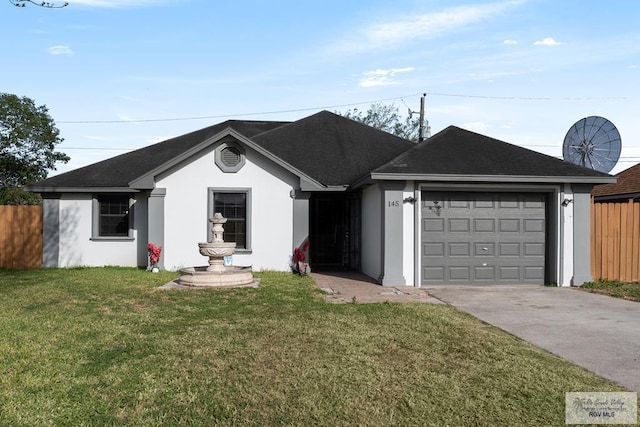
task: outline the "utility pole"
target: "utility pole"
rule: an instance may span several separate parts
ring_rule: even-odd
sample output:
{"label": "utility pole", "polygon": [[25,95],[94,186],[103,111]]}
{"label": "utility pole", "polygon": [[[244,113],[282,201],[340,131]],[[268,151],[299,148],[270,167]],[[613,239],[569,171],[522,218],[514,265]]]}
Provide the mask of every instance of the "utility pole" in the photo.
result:
{"label": "utility pole", "polygon": [[419,136],[418,140],[420,143],[431,136],[431,129],[428,120],[425,120],[425,100],[427,95],[428,94],[424,93],[420,100],[420,105],[419,128]]}
{"label": "utility pole", "polygon": [[419,124],[419,133],[418,142],[420,142],[424,141],[425,137],[425,133],[424,118],[425,106],[424,106],[426,94],[425,92],[422,97],[420,99],[420,103]]}

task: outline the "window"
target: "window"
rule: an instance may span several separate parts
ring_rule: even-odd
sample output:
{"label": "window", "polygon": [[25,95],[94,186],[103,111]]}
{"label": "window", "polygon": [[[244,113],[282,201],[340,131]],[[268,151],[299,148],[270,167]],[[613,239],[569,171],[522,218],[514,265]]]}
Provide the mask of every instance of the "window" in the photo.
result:
{"label": "window", "polygon": [[[211,202],[208,214],[210,219],[216,213],[220,213],[228,220],[224,226],[224,235],[223,237],[226,242],[236,242],[236,250],[243,250],[248,251],[251,249],[250,244],[250,189],[210,189],[210,198]],[[211,225],[209,222],[209,229],[208,236],[211,236]]]}
{"label": "window", "polygon": [[131,225],[131,201],[129,195],[112,194],[114,195],[99,195],[93,198],[94,202],[93,238],[129,238],[132,236]]}

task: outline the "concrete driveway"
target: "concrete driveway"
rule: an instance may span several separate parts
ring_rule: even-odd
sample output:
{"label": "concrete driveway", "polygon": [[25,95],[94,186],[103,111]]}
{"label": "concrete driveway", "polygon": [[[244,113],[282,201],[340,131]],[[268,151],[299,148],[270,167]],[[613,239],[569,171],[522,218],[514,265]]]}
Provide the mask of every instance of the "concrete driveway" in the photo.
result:
{"label": "concrete driveway", "polygon": [[567,288],[532,286],[439,286],[426,288],[430,295],[454,306],[486,322],[508,332],[634,391],[640,392],[640,303],[627,301]]}

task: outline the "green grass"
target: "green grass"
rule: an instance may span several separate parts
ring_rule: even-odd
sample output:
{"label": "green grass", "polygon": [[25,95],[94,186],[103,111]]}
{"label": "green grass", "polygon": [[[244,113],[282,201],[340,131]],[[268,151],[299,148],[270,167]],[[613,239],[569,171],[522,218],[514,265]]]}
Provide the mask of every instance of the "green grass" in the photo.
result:
{"label": "green grass", "polygon": [[632,301],[640,302],[640,282],[626,283],[610,280],[601,279],[597,281],[585,283],[580,289],[590,292],[602,294]]}
{"label": "green grass", "polygon": [[0,271],[0,425],[21,426],[48,425],[207,425],[267,426],[276,425],[394,425],[473,426],[564,425],[564,404],[566,391],[618,391],[622,388],[446,305],[410,304],[329,304],[308,278],[282,273],[260,273],[261,287],[229,290],[160,290],[156,288],[175,277],[175,273],[116,268],[88,269]]}

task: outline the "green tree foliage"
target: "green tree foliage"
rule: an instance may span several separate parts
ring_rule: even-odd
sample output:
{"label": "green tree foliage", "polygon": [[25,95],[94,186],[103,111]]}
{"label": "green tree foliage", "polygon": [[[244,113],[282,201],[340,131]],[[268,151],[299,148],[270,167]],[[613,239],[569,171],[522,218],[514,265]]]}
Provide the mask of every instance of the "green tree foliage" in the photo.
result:
{"label": "green tree foliage", "polygon": [[42,199],[39,194],[31,193],[25,191],[21,188],[11,187],[6,188],[0,188],[0,205],[42,205]]}
{"label": "green tree foliage", "polygon": [[403,119],[400,114],[397,106],[378,103],[373,103],[366,112],[361,111],[356,108],[348,110],[342,113],[338,112],[342,116],[370,126],[384,131],[411,141],[418,141],[419,127],[419,117],[408,116]]}
{"label": "green tree foliage", "polygon": [[57,4],[49,2],[32,0],[9,0],[14,6],[19,7],[26,7],[27,2],[38,6],[48,8],[62,8],[68,6],[68,2],[60,3],[62,4]]}
{"label": "green tree foliage", "polygon": [[45,105],[37,107],[32,99],[4,93],[0,93],[0,188],[17,187],[44,179],[50,170],[55,170],[56,162],[67,162],[71,159],[66,154],[55,151],[55,146],[63,141]]}

